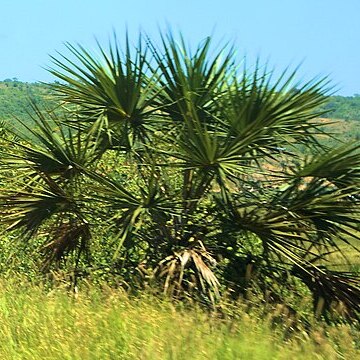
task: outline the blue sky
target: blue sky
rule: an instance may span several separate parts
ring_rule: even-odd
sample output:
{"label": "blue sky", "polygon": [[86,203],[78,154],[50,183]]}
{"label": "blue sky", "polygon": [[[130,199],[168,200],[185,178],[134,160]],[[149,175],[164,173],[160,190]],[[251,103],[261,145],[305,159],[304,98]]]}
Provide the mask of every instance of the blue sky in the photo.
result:
{"label": "blue sky", "polygon": [[1,19],[0,24],[0,80],[16,77],[23,81],[53,81],[51,77],[42,67],[50,64],[49,54],[55,55],[56,51],[65,52],[64,42],[79,43],[90,49],[95,48],[95,37],[105,44],[114,29],[120,36],[127,27],[135,39],[140,28],[155,38],[159,28],[164,29],[168,24],[175,30],[180,30],[188,41],[195,44],[209,34],[213,34],[216,40],[229,40],[234,42],[240,56],[247,55],[250,60],[259,57],[281,71],[288,65],[295,66],[302,62],[299,72],[300,77],[306,79],[319,75],[329,75],[341,95],[352,95],[360,92],[360,0],[178,0],[133,0],[85,0],[0,0]]}

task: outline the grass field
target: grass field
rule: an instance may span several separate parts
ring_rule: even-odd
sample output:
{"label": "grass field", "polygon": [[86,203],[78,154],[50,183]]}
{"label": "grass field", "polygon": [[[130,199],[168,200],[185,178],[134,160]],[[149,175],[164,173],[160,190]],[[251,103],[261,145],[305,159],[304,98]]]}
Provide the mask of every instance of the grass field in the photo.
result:
{"label": "grass field", "polygon": [[195,359],[359,359],[360,353],[355,342],[358,335],[351,327],[343,325],[323,327],[323,324],[313,324],[313,331],[307,332],[299,330],[285,340],[285,324],[274,328],[272,325],[275,314],[265,315],[255,309],[248,311],[241,302],[233,311],[233,316],[226,319],[197,310],[180,309],[165,301],[149,296],[133,299],[118,291],[108,289],[96,290],[91,287],[84,293],[80,292],[77,298],[70,296],[64,291],[46,292],[41,288],[33,285],[4,281],[0,283],[0,359],[24,359]]}

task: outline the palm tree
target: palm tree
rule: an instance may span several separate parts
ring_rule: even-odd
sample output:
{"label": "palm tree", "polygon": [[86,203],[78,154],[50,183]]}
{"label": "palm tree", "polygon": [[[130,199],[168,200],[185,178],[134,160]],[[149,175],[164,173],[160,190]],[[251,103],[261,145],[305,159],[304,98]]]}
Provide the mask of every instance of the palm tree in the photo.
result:
{"label": "palm tree", "polygon": [[[299,278],[314,295],[316,310],[321,313],[334,300],[343,303],[353,317],[360,309],[359,277],[355,273],[334,270],[325,264],[328,253],[342,252],[341,243],[352,246],[359,238],[360,145],[348,144],[330,150],[319,140],[327,131],[316,118],[323,114],[316,109],[324,103],[330,90],[326,79],[313,80],[303,84],[295,81],[296,73],[286,71],[276,78],[273,72],[257,63],[253,71],[239,68],[233,49],[225,47],[217,52],[211,51],[211,39],[207,38],[192,52],[181,36],[177,39],[170,33],[162,35],[160,47],[141,35],[137,47],[132,49],[126,37],[124,53],[115,38],[108,51],[99,45],[100,58],[96,58],[82,47],[67,46],[71,56],[55,58],[50,72],[61,81],[50,85],[62,106],[54,111],[42,111],[34,105],[33,126],[20,121],[26,131],[11,130],[21,139],[2,152],[3,173],[16,174],[16,182],[2,191],[2,222],[30,239],[40,232],[47,234],[44,245],[47,268],[75,253],[75,266],[90,252],[97,233],[107,234],[105,247],[112,250],[113,267],[131,285],[139,275],[163,286],[164,292],[179,297],[187,295],[214,302],[222,290],[231,289],[236,294],[242,293],[252,279],[268,278],[285,286],[295,277]],[[306,149],[304,155],[299,150],[299,143]]]}

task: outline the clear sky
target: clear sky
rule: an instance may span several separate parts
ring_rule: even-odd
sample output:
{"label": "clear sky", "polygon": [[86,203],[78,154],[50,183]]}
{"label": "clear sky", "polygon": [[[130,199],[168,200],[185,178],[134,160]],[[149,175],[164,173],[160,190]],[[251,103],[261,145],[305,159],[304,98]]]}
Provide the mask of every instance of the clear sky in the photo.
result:
{"label": "clear sky", "polygon": [[240,55],[248,54],[249,60],[258,56],[280,70],[289,65],[295,66],[303,62],[299,72],[300,77],[308,78],[318,75],[329,75],[341,95],[352,95],[360,92],[360,0],[132,0],[0,0],[1,19],[0,24],[0,80],[15,77],[22,81],[53,81],[51,77],[42,67],[50,64],[49,54],[55,55],[56,51],[64,52],[64,42],[79,43],[90,49],[95,47],[94,37],[98,38],[104,45],[114,28],[120,38],[126,27],[135,38],[140,28],[155,37],[158,29],[164,29],[169,25],[174,30],[180,30],[186,39],[195,44],[207,35],[214,34],[214,38],[234,41]]}

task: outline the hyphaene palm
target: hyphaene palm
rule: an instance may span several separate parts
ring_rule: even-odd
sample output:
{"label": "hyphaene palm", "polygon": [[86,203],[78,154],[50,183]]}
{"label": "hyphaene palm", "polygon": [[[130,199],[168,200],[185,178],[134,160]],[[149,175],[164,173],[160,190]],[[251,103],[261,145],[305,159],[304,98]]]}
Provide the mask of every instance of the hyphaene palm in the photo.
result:
{"label": "hyphaene palm", "polygon": [[[3,222],[9,223],[9,230],[15,229],[33,237],[40,232],[47,234],[44,247],[47,251],[47,265],[54,261],[58,264],[74,253],[77,267],[99,240],[99,233],[103,234],[102,246],[112,250],[112,256],[106,260],[130,285],[138,283],[139,274],[173,296],[192,296],[214,302],[221,292],[230,288],[235,295],[241,293],[252,279],[268,277],[285,285],[291,277],[298,277],[306,284],[317,300],[323,298],[328,306],[332,300],[341,301],[353,316],[360,309],[359,277],[348,272],[332,271],[324,266],[327,254],[332,251],[341,252],[341,242],[351,245],[358,241],[359,215],[359,146],[352,144],[329,150],[319,142],[327,129],[315,118],[321,115],[316,109],[326,101],[328,82],[323,79],[303,83],[295,82],[296,73],[283,72],[277,79],[271,71],[257,63],[253,71],[240,67],[232,48],[225,47],[217,52],[211,52],[211,39],[206,39],[192,52],[181,37],[166,34],[161,37],[161,46],[140,37],[137,47],[132,48],[127,37],[123,53],[116,37],[107,50],[99,46],[100,57],[96,58],[83,48],[69,45],[70,55],[53,58],[54,67],[50,71],[62,81],[51,85],[61,106],[54,111],[41,111],[35,107],[33,118],[37,131],[26,125],[32,136],[17,135],[22,141],[3,153],[3,169],[17,174],[17,183],[2,192]],[[94,256],[88,260],[92,266],[105,260]],[[306,156],[299,151],[299,144],[306,148]]]}

